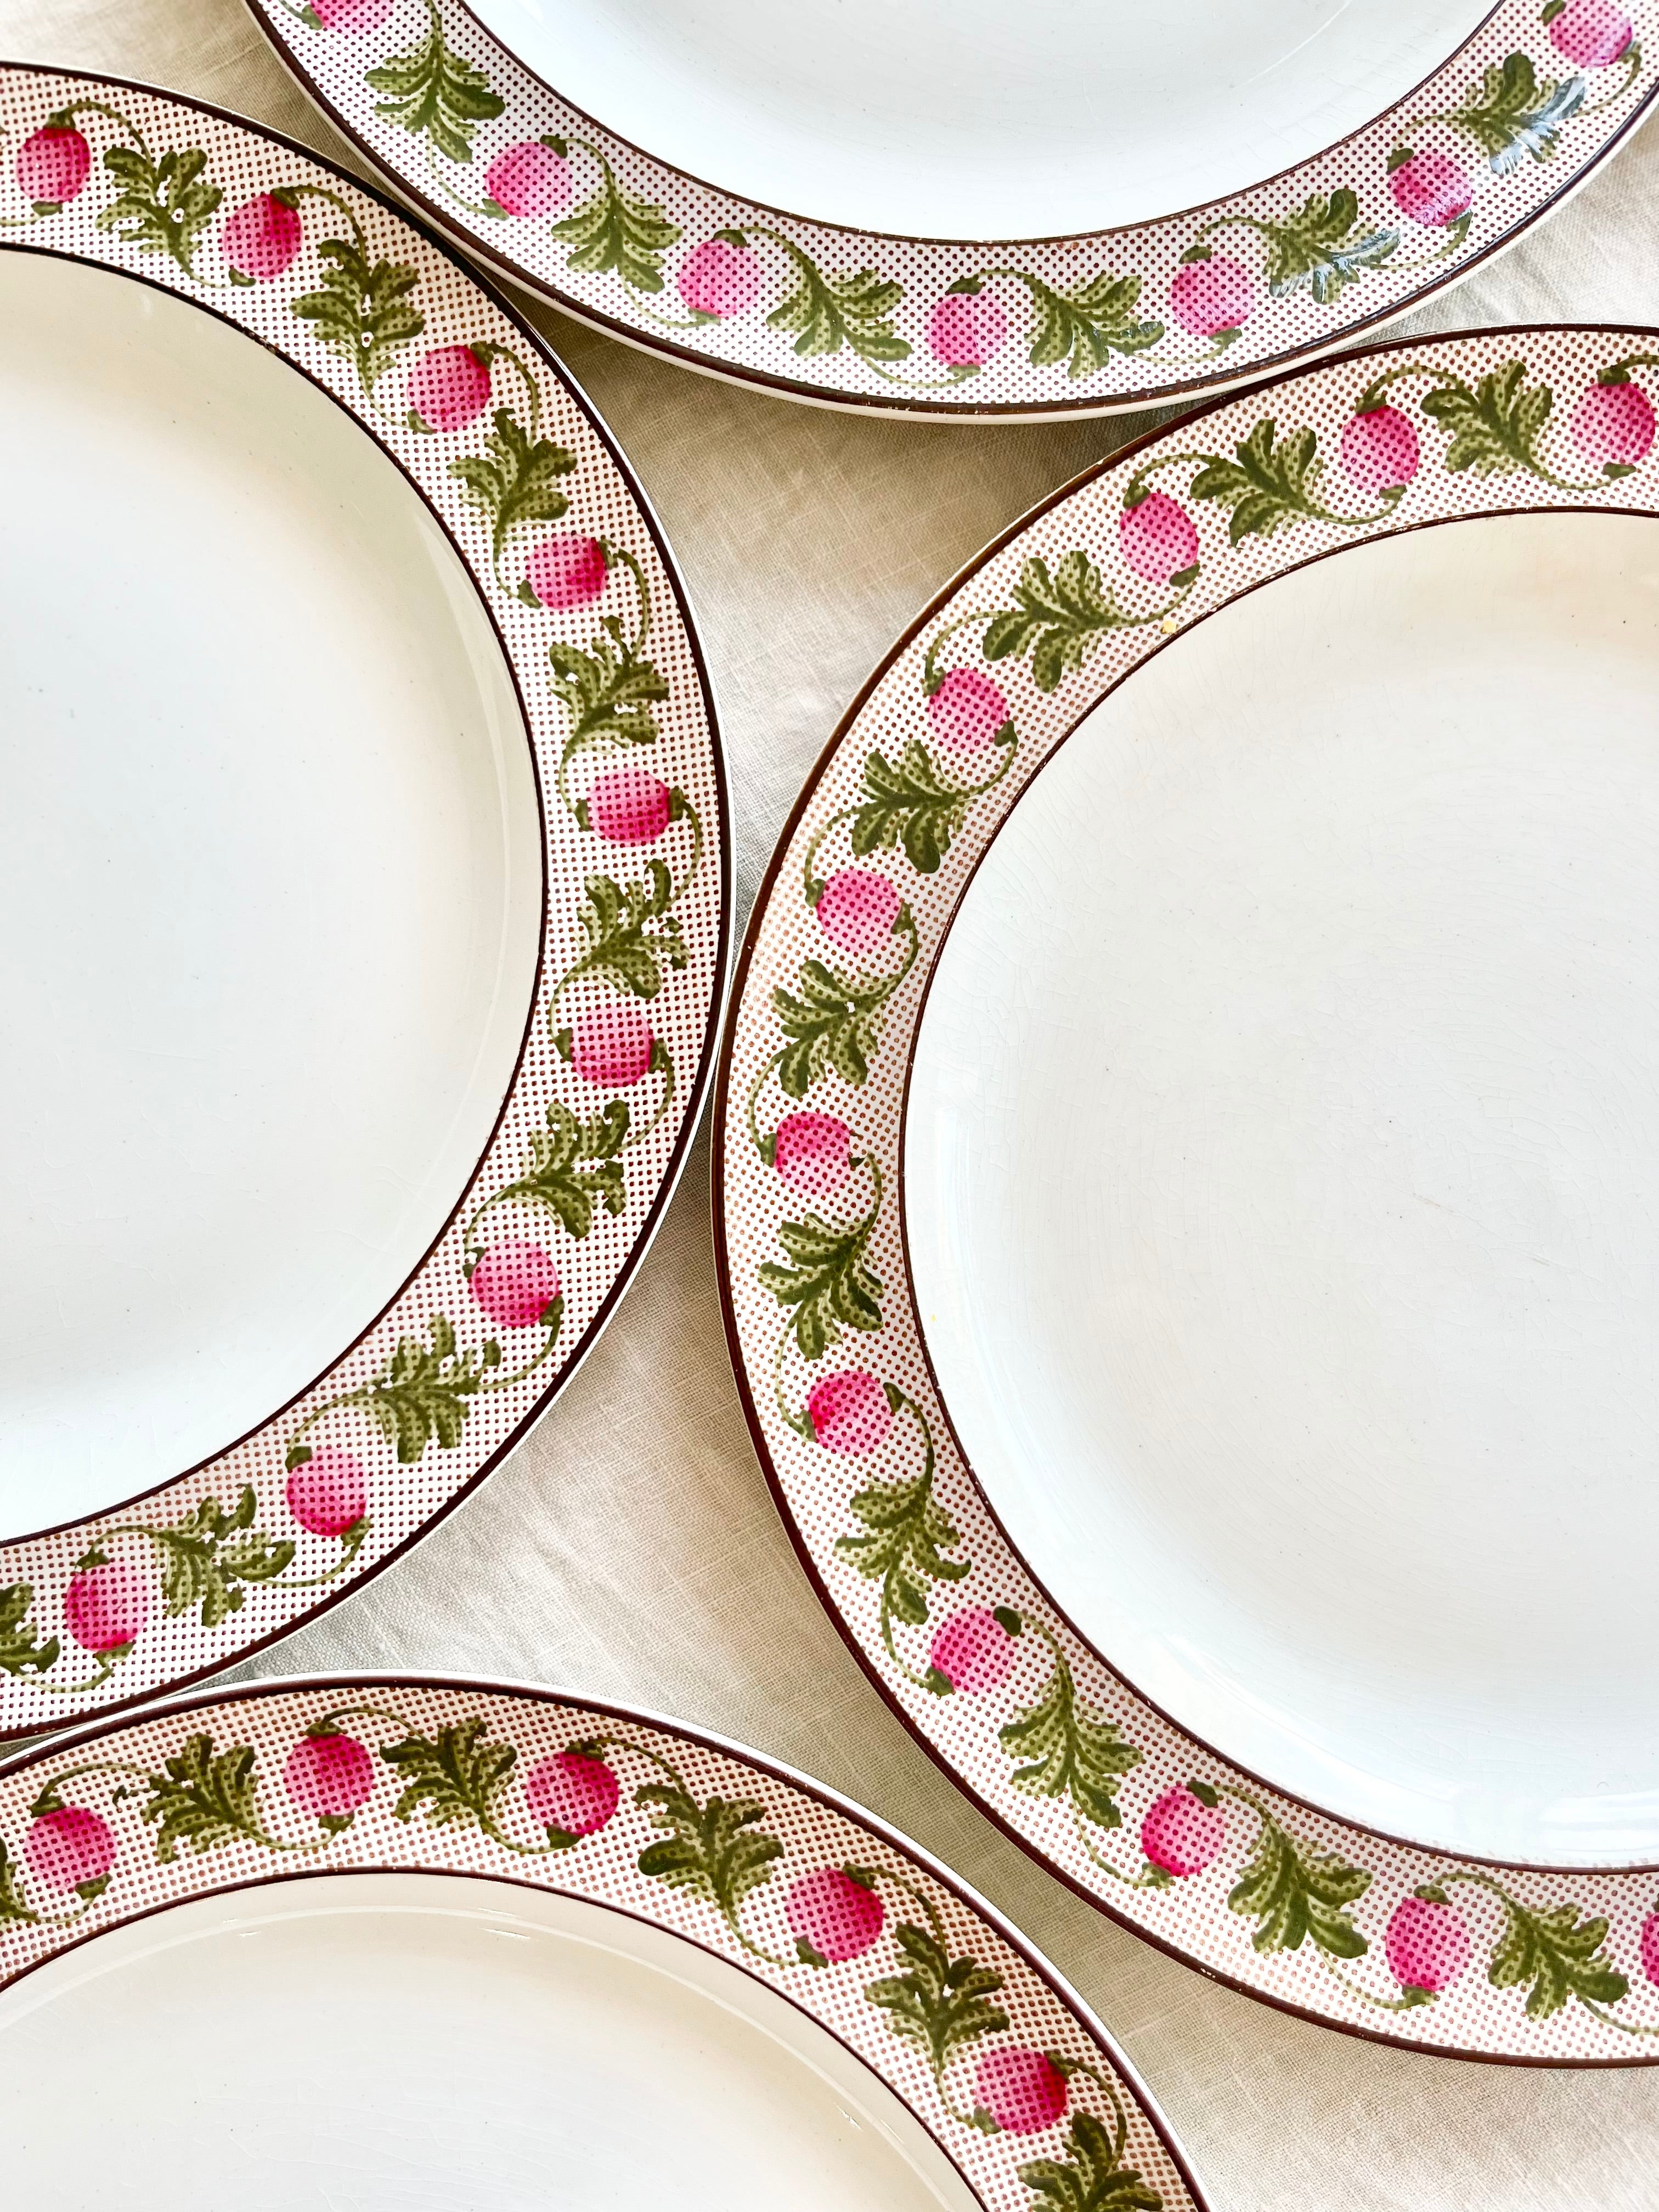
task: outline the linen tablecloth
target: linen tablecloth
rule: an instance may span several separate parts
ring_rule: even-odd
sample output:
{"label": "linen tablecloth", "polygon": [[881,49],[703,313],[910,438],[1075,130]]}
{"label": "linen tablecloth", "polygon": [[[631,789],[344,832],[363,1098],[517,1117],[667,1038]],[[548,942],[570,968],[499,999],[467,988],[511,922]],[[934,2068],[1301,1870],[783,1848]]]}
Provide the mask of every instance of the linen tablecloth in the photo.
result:
{"label": "linen tablecloth", "polygon": [[[843,1790],[940,1855],[1013,1918],[1096,2006],[1158,2095],[1220,2212],[1628,2212],[1659,2206],[1659,2071],[1558,2073],[1417,2057],[1304,2024],[1217,1987],[1114,1926],[1033,1864],[966,1802],[887,1710],[817,1605],[782,1530],[750,1443],[727,1361],[710,1243],[706,1129],[658,1239],[605,1337],[550,1414],[471,1500],[411,1553],[312,1626],[238,1671],[243,1675],[378,1665],[523,1677],[653,1707],[733,1735]],[[1033,501],[1155,419],[1150,416],[1043,427],[910,426],[816,410],[717,384],[528,307],[608,421],[655,505],[684,569],[715,681],[731,765],[740,921],[783,816],[847,702],[899,629],[966,558]],[[350,168],[362,166],[289,80],[239,0],[0,0],[0,55],[143,77],[273,125]],[[1650,125],[1564,210],[1516,249],[1401,330],[1557,319],[1659,325],[1659,131]]]}

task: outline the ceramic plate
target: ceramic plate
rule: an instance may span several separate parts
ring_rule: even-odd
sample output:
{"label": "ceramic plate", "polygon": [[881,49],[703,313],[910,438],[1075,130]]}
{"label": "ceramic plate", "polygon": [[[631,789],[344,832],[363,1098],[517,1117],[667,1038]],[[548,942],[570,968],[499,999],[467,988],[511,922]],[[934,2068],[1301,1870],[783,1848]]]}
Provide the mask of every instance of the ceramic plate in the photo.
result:
{"label": "ceramic plate", "polygon": [[1337,345],[1403,313],[1488,258],[1589,173],[1652,99],[1656,0],[1256,0],[1250,7],[1079,9],[1068,0],[1037,0],[1012,15],[998,0],[716,0],[697,8],[638,0],[248,0],[255,15],[304,87],[402,193],[495,266],[599,327],[708,371],[819,403],[958,416],[1096,414],[1213,391]]}
{"label": "ceramic plate", "polygon": [[722,999],[728,928],[727,818],[711,697],[679,584],[650,514],[605,432],[538,341],[434,240],[343,176],[237,121],[128,85],[19,68],[0,72],[0,465],[7,486],[0,618],[8,799],[0,838],[6,1079],[0,1087],[0,1200],[9,1226],[0,1310],[0,1730],[28,1731],[194,1678],[283,1632],[393,1557],[491,1465],[592,1343],[651,1234],[684,1155]]}
{"label": "ceramic plate", "polygon": [[1179,2150],[1102,2027],[1004,1922],[929,1859],[854,1806],[750,1754],[650,1717],[497,1685],[362,1676],[289,1680],[80,1734],[0,1772],[0,2043],[9,2178],[33,2202],[99,2205],[115,2171],[133,2208],[218,2207],[228,2169],[242,2201],[262,2208],[315,2203],[337,2182],[358,2207],[601,2202],[623,2212],[775,2201],[830,2212],[982,2207],[991,2212],[1063,2212],[1085,2203],[1152,2212],[1202,2212]]}
{"label": "ceramic plate", "polygon": [[1659,2033],[1659,1811],[1645,1644],[1655,1501],[1659,946],[1659,490],[1650,331],[1537,329],[1462,337],[1347,358],[1175,424],[1077,482],[984,554],[901,641],[826,752],[775,859],[745,944],[719,1100],[717,1218],[732,1341],[757,1441],[805,1560],[853,1646],[919,1736],[1010,1832],[1108,1911],[1210,1972],[1291,2008],[1431,2049],[1559,2063],[1650,2057]]}

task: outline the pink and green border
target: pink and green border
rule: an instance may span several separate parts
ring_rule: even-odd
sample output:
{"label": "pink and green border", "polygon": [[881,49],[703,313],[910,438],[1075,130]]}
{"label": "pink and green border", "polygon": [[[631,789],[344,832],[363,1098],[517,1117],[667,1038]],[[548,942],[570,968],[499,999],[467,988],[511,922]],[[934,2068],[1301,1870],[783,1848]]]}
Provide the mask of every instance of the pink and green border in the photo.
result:
{"label": "pink and green border", "polygon": [[1071,416],[1136,408],[1216,391],[1343,343],[1407,312],[1498,252],[1590,173],[1645,110],[1656,89],[1659,0],[1499,0],[1465,44],[1400,103],[1310,161],[1225,198],[1152,222],[1082,237],[963,242],[855,231],[746,201],[659,161],[566,101],[490,35],[462,0],[248,0],[256,19],[310,94],[404,195],[476,254],[594,325],[702,369],[823,404],[956,417]]}
{"label": "pink and green border", "polygon": [[364,428],[420,492],[471,574],[510,665],[531,748],[543,826],[543,939],[521,1053],[490,1140],[443,1231],[389,1307],[301,1395],[202,1467],[95,1518],[0,1545],[0,1735],[28,1733],[193,1680],[280,1635],[395,1557],[484,1474],[568,1376],[603,1325],[652,1234],[685,1156],[721,1012],[729,935],[729,821],[712,696],[682,591],[656,525],[604,428],[538,338],[440,244],[367,189],[286,142],[206,108],[126,83],[20,67],[0,69],[0,249],[64,256],[150,283],[239,327],[317,384]]}
{"label": "pink and green border", "polygon": [[758,896],[739,959],[715,1103],[715,1224],[729,1339],[755,1441],[805,1565],[850,1644],[915,1734],[1009,1834],[1123,1923],[1233,1985],[1312,2018],[1422,2050],[1555,2064],[1651,2063],[1659,2057],[1659,1869],[1513,1869],[1457,1858],[1343,1822],[1233,1766],[1144,1700],[1059,1613],[1003,1533],[958,1447],[933,1374],[907,1272],[900,1167],[908,1071],[927,986],[964,884],[1035,772],[1103,696],[1183,629],[1279,574],[1382,535],[1480,515],[1557,509],[1659,514],[1659,332],[1532,328],[1465,335],[1354,355],[1191,416],[1113,456],[1027,517],[961,574],[896,647],[842,723],[787,827]]}
{"label": "pink and green border", "polygon": [[421,1870],[511,1881],[589,1901],[641,1920],[735,1965],[832,2033],[913,2112],[988,2212],[1060,2212],[1087,2201],[1137,2212],[1202,2212],[1203,2202],[1166,2127],[1103,2029],[1005,1923],[912,1845],[851,1805],[756,1756],[653,1717],[527,1689],[445,1680],[356,1675],[276,1681],[77,1734],[0,1769],[0,1990],[99,1932],[194,1899],[313,1874]]}

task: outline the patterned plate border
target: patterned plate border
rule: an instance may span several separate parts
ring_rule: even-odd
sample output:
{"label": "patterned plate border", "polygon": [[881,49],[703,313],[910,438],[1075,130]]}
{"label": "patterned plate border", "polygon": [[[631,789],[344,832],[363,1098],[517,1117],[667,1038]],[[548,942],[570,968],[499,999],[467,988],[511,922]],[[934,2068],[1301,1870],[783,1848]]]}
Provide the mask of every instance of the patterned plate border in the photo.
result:
{"label": "patterned plate border", "polygon": [[1121,1923],[1223,1981],[1307,2017],[1421,2050],[1554,2064],[1653,2063],[1659,2047],[1658,1869],[1540,1869],[1455,1857],[1342,1821],[1232,1765],[1143,1699],[1062,1617],[1005,1535],[963,1460],[931,1370],[907,1273],[899,1176],[908,1068],[928,980],[966,881],[1032,775],[1102,698],[1182,629],[1276,576],[1386,534],[1492,514],[1560,509],[1659,514],[1653,383],[1659,331],[1528,327],[1369,349],[1200,411],[1126,448],[1051,497],[966,568],[902,639],[851,709],[813,774],[769,866],[739,957],[715,1103],[714,1227],[730,1345],[755,1442],[804,1565],[852,1648],[917,1737],[1008,1834]]}
{"label": "patterned plate border", "polygon": [[712,695],[680,580],[647,504],[602,423],[539,338],[441,244],[380,197],[287,141],[216,111],[118,80],[0,66],[0,246],[86,261],[150,283],[229,322],[289,362],[362,424],[420,494],[466,568],[508,660],[531,742],[543,831],[544,929],[525,1042],[490,1140],[447,1224],[389,1306],[325,1375],[216,1458],[115,1510],[0,1547],[0,1735],[33,1732],[193,1680],[280,1636],[395,1558],[485,1474],[567,1378],[602,1328],[657,1225],[683,1163],[713,1057],[729,961],[731,875],[726,789]]}
{"label": "patterned plate border", "polygon": [[1156,221],[1074,238],[959,242],[860,232],[734,198],[617,137],[528,70],[459,0],[247,0],[254,16],[310,96],[398,189],[477,255],[593,325],[708,372],[821,404],[967,418],[1090,415],[1213,392],[1336,346],[1401,315],[1491,258],[1590,173],[1653,99],[1659,0],[1499,0],[1468,41],[1412,93],[1352,136],[1259,185]]}
{"label": "patterned plate border", "polygon": [[61,1738],[0,1770],[0,1989],[100,1933],[187,1900],[316,1874],[415,1870],[477,1875],[583,1899],[662,1929],[739,1967],[828,2031],[899,2098],[948,2157],[987,2212],[1068,2212],[1086,2203],[1145,2212],[1204,2212],[1204,2199],[1141,2081],[1083,2003],[996,1912],[915,1846],[843,1798],[741,1747],[653,1716],[524,1686],[420,1676],[352,1675],[280,1680]]}

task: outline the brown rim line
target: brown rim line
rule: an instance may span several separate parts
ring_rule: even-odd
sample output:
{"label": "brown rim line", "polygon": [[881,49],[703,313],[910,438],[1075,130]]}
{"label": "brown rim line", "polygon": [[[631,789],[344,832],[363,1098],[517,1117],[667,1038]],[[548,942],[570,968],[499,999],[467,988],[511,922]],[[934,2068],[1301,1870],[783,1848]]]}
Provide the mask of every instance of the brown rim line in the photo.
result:
{"label": "brown rim line", "polygon": [[[1355,349],[1339,362],[1314,362],[1243,393],[1231,393],[1141,434],[1048,493],[962,566],[914,618],[863,684],[822,750],[782,827],[756,892],[736,962],[714,1092],[711,1166],[712,1230],[729,1356],[754,1448],[779,1515],[816,1596],[884,1700],[917,1743],[1003,1834],[1068,1888],[1135,1936],[1213,1981],[1294,2017],[1383,2045],[1474,2063],[1594,2070],[1659,2065],[1659,2052],[1632,2045],[1626,2056],[1597,2056],[1487,2049],[1425,2040],[1304,2005],[1215,1965],[1119,1907],[1109,1888],[1090,1887],[1021,1830],[929,1736],[896,1692],[826,1582],[773,1458],[749,1372],[732,1294],[725,1133],[731,1112],[737,1026],[766,916],[800,827],[844,742],[856,732],[872,696],[901,660],[992,562],[1079,493],[1168,439],[1188,440],[1193,427],[1243,398],[1262,398],[1364,360],[1511,337],[1572,337],[1659,343],[1659,325],[1539,323],[1455,331]],[[1656,1861],[1540,1864],[1454,1851],[1341,1816],[1245,1766],[1193,1733],[1145,1695],[1067,1617],[1014,1547],[957,1439],[909,1291],[902,1195],[902,1117],[907,1107],[915,1039],[938,958],[984,853],[974,860],[927,956],[901,1095],[897,1208],[907,1271],[902,1291],[931,1386],[964,1475],[1009,1555],[1055,1620],[1135,1701],[1198,1751],[1285,1804],[1306,1811],[1340,1831],[1440,1863],[1559,1881],[1648,1881],[1659,1872]],[[1452,526],[1480,515],[1443,514],[1327,548],[1241,587],[1182,626],[1176,636],[1281,576],[1381,538]],[[987,851],[1035,778],[1100,703],[1146,663],[1136,662],[1087,704],[1049,746],[987,841]],[[1552,505],[1492,509],[1492,514],[1613,513],[1636,520],[1659,521],[1659,509],[1595,507],[1564,501]]]}
{"label": "brown rim line", "polygon": [[[718,700],[684,580],[653,505],[606,421],[548,340],[489,278],[460,260],[453,244],[399,200],[291,137],[229,109],[131,77],[0,58],[0,77],[40,77],[133,94],[210,118],[335,179],[393,218],[462,276],[470,289],[504,319],[586,422],[635,512],[661,565],[696,683],[718,817],[708,849],[720,875],[712,992],[677,1134],[640,1231],[586,1329],[499,1444],[402,1541],[371,1559],[355,1559],[319,1597],[283,1622],[155,1685],[97,1702],[88,1711],[117,1716],[198,1683],[285,1639],[402,1558],[469,1497],[547,1411],[599,1342],[655,1239],[681,1180],[713,1084],[717,1048],[730,996],[735,894],[729,773]],[[519,1085],[538,1017],[545,966],[550,887],[546,793],[520,674],[472,560],[428,494],[364,414],[356,414],[302,362],[282,352],[283,363],[349,416],[406,482],[453,550],[497,642],[520,714],[537,799],[542,879],[541,933],[530,1006],[507,1090],[482,1152],[451,1210],[402,1285],[321,1374],[259,1423],[205,1460],[80,1519],[0,1540],[0,1553],[89,1528],[189,1481],[284,1415],[365,1341],[416,1283],[452,1228],[494,1145]],[[257,346],[260,337],[210,301],[160,281],[158,276],[40,241],[0,234],[0,246],[64,260],[146,285],[220,321]],[[45,1714],[25,1722],[0,1721],[0,1744],[49,1735],[54,1745],[82,1723],[81,1713]]]}
{"label": "brown rim line", "polygon": [[[597,308],[494,248],[482,232],[464,227],[411,177],[393,167],[322,88],[296,53],[280,16],[285,0],[245,0],[249,12],[289,74],[317,110],[410,207],[463,252],[588,328],[725,383],[766,391],[808,405],[891,417],[971,422],[1085,420],[1236,394],[1254,384],[1354,348],[1353,340],[1386,329],[1495,261],[1571,198],[1623,145],[1659,99],[1659,76],[1624,119],[1558,188],[1486,244],[1439,275],[1431,275],[1407,297],[1297,343],[1206,375],[1185,377],[1082,404],[1064,399],[981,403],[848,390],[804,382],[773,370],[720,359]],[[1455,66],[1501,14],[1505,0],[1494,0],[1457,49],[1376,115],[1304,159],[1217,199],[1097,233],[990,240],[930,240],[897,232],[862,230],[740,198],[634,144],[582,110],[512,52],[482,21],[469,0],[453,0],[480,40],[543,93],[590,125],[615,147],[708,194],[731,216],[738,209],[857,242],[1006,251],[1108,243],[1204,215],[1315,167],[1404,111],[1443,71]]]}
{"label": "brown rim line", "polygon": [[[0,1761],[0,1782],[139,1726],[198,1712],[225,1710],[282,1697],[368,1689],[422,1691],[515,1700],[529,1705],[595,1715],[679,1739],[750,1769],[864,1830],[952,1896],[1019,1958],[1099,2048],[1169,2155],[1192,2197],[1194,2212],[1212,2212],[1188,2157],[1138,2069],[1095,2011],[1062,1974],[989,1900],[933,1854],[871,1810],[804,1771],[733,1739],[650,1709],[588,1696],[558,1686],[506,1678],[455,1675],[437,1670],[360,1670],[284,1674],[230,1686],[212,1695],[171,1696],[148,1704],[138,1716],[111,1717],[53,1735],[48,1741]],[[270,1885],[265,1881],[215,1885],[197,1893],[205,1897]],[[174,1908],[166,1903],[112,1923],[113,1928]],[[403,1870],[319,1867],[318,1875]],[[51,1955],[57,1958],[110,1930],[103,1928]],[[511,1880],[510,1875],[478,1875],[457,1869],[462,1879]],[[0,1995],[36,1968],[0,1984]],[[771,1982],[760,1984],[796,2002]],[[837,2037],[862,2066],[869,2063]],[[741,1960],[738,1969],[761,1981]]]}

